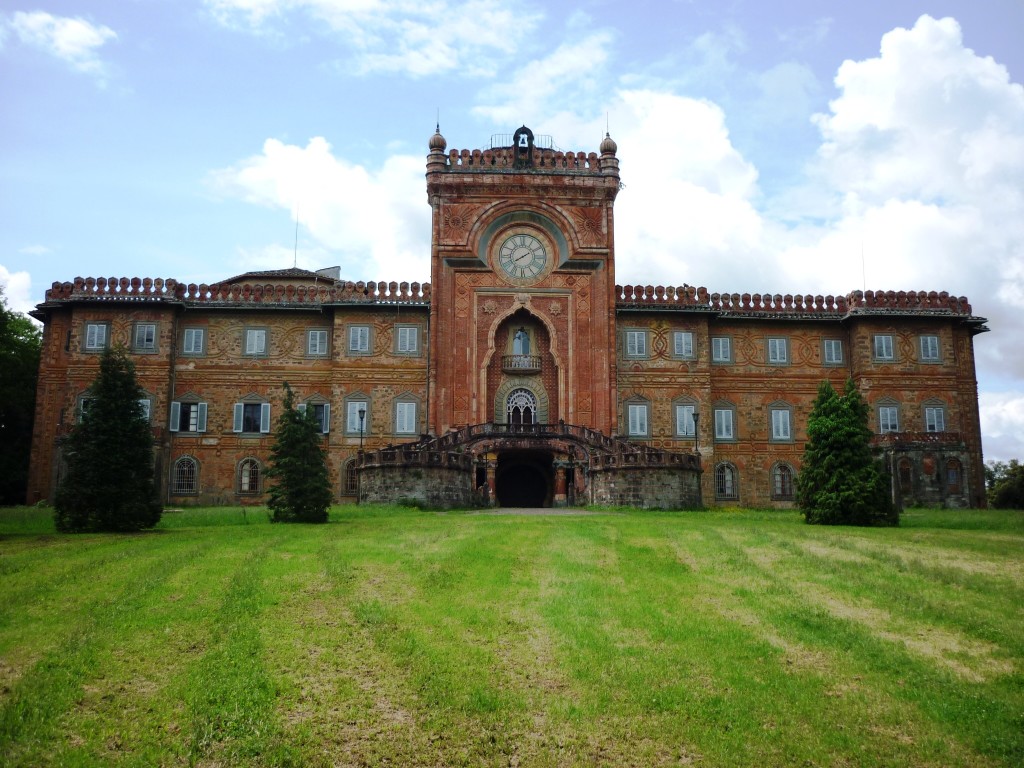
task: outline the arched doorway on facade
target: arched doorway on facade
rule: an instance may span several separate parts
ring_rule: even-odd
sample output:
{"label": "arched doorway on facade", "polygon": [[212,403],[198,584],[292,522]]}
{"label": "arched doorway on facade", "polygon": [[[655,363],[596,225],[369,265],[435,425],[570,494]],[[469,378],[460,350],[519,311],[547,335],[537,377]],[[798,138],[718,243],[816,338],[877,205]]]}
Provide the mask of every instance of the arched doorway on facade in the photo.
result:
{"label": "arched doorway on facade", "polygon": [[519,388],[512,391],[509,395],[506,402],[506,409],[507,423],[511,425],[528,425],[537,423],[537,400],[535,395],[530,391],[524,388]]}
{"label": "arched doorway on facade", "polygon": [[495,474],[496,496],[500,507],[524,507],[531,508],[552,506],[554,473],[551,454],[543,451],[514,450],[502,452],[498,457]]}

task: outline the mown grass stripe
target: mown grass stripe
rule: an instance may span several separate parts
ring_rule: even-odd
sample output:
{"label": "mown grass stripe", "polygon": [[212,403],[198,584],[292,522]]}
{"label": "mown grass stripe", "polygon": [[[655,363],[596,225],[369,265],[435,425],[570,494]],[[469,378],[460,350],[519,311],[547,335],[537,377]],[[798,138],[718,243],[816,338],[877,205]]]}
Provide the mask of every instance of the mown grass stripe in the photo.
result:
{"label": "mown grass stripe", "polygon": [[81,695],[83,683],[100,672],[95,665],[99,648],[116,640],[118,632],[132,621],[132,614],[144,604],[146,595],[197,556],[209,543],[199,543],[191,549],[157,558],[137,574],[129,567],[124,575],[131,579],[116,595],[91,607],[78,627],[71,629],[62,641],[49,651],[25,674],[19,679],[0,713],[0,756],[14,764],[20,747],[47,737],[55,720],[75,703]]}

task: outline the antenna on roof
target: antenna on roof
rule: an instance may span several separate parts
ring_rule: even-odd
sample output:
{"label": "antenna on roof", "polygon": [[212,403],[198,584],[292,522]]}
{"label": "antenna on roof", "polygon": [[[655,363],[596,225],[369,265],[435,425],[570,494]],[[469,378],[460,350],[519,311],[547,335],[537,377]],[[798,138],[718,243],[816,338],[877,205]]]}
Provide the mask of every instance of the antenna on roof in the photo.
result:
{"label": "antenna on roof", "polygon": [[293,264],[293,268],[297,268],[297,250],[299,226],[299,204],[297,200],[296,204],[295,239],[294,247]]}

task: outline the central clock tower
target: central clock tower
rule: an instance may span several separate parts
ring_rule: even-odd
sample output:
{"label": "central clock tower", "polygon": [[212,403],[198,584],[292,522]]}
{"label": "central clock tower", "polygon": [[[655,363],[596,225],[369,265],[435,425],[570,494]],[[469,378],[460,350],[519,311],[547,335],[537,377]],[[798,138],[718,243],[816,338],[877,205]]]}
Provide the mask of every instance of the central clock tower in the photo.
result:
{"label": "central clock tower", "polygon": [[428,431],[437,434],[472,424],[571,423],[613,434],[616,430],[614,230],[613,205],[620,185],[615,142],[606,136],[598,153],[557,151],[548,137],[536,136],[524,125],[510,137],[495,137],[489,149],[449,150],[439,131],[430,138],[426,178],[432,216],[430,350]]}

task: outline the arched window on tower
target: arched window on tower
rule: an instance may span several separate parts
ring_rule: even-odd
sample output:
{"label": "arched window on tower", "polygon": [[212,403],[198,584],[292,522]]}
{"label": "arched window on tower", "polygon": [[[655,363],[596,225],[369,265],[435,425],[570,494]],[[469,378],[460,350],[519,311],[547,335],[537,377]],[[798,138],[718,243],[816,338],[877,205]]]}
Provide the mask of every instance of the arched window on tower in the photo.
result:
{"label": "arched window on tower", "polygon": [[513,354],[520,355],[527,355],[531,354],[531,346],[529,333],[524,327],[520,327],[515,333],[513,339]]}
{"label": "arched window on tower", "polygon": [[534,394],[528,390],[520,388],[512,391],[507,400],[507,423],[511,425],[530,425],[536,422],[537,403]]}

